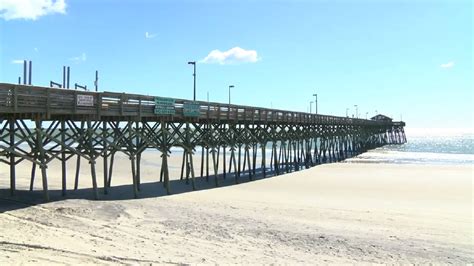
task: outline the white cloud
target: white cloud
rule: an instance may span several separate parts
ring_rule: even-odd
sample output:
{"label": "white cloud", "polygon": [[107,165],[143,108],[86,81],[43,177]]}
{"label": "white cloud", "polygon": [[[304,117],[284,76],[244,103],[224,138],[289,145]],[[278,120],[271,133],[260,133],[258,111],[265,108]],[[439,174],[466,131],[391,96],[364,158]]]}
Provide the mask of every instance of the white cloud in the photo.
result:
{"label": "white cloud", "polygon": [[12,60],[11,63],[14,64],[23,64],[24,62],[24,60],[16,59],[14,60]]}
{"label": "white cloud", "polygon": [[145,32],[145,38],[147,39],[151,39],[156,37],[156,34],[148,33],[150,32]]}
{"label": "white cloud", "polygon": [[80,56],[70,58],[70,60],[75,62],[76,63],[85,62],[87,59],[86,53],[83,52]]}
{"label": "white cloud", "polygon": [[452,68],[454,66],[454,62],[450,61],[452,62],[450,62],[443,64],[440,65],[441,68]]}
{"label": "white cloud", "polygon": [[223,65],[226,64],[249,63],[256,63],[259,59],[256,50],[246,50],[239,47],[235,47],[226,51],[214,50],[209,53],[205,58],[200,61],[202,63],[208,63],[210,64],[215,63]]}
{"label": "white cloud", "polygon": [[35,47],[34,50],[36,52],[40,51],[39,50],[39,49]]}
{"label": "white cloud", "polygon": [[21,19],[27,19],[35,20],[42,16],[55,13],[66,14],[66,5],[65,0],[0,0],[0,17],[6,20]]}

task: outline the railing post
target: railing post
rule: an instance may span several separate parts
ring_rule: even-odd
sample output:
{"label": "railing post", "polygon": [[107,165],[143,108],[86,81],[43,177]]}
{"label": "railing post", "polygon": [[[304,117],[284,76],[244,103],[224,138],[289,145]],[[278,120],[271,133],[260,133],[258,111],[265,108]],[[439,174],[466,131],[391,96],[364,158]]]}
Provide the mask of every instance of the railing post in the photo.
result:
{"label": "railing post", "polygon": [[50,116],[50,110],[51,104],[50,89],[48,89],[50,88],[46,89],[46,95],[47,99],[46,108],[46,116],[49,120]]}
{"label": "railing post", "polygon": [[96,94],[97,100],[97,118],[100,119],[101,117],[102,100],[102,95],[98,93]]}
{"label": "railing post", "polygon": [[141,98],[139,95],[139,100],[138,111],[138,115],[141,121],[142,113]]}
{"label": "railing post", "polygon": [[123,111],[124,93],[123,92],[120,97],[120,102],[119,106],[120,110],[120,115],[124,116],[123,115],[124,112]]}
{"label": "railing post", "polygon": [[17,112],[18,108],[18,102],[17,104],[18,100],[17,102],[18,95],[17,88],[15,85],[13,88],[13,106],[14,112]]}
{"label": "railing post", "polygon": [[77,90],[74,90],[74,94],[73,107],[73,113],[76,114],[77,112]]}

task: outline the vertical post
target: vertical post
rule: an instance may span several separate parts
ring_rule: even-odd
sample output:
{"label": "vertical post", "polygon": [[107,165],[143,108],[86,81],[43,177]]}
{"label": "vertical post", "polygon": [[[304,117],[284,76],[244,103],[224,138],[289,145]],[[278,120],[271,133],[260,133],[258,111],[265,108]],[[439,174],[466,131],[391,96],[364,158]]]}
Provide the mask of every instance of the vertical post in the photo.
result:
{"label": "vertical post", "polygon": [[[9,161],[10,169],[10,194],[13,196],[15,194],[16,184],[16,166],[15,157],[13,152],[10,152],[9,157],[10,155],[10,163]],[[14,118],[10,118],[9,123],[9,134],[10,148],[14,150],[15,140],[14,133],[15,129],[14,124],[15,126],[15,120]]]}
{"label": "vertical post", "polygon": [[194,177],[195,177],[194,173],[192,156],[193,154],[193,149],[191,146],[191,138],[190,131],[189,122],[186,122],[186,132],[185,136],[186,140],[185,154],[187,154],[186,161],[187,170],[186,177],[186,181],[188,184],[189,174],[191,174],[191,177],[192,189],[195,190],[195,182]]}
{"label": "vertical post", "polygon": [[[78,188],[79,177],[80,171],[81,157],[80,155],[82,147],[82,143],[79,142],[76,150],[77,152],[77,159],[76,166],[75,181],[74,190],[77,190]],[[81,135],[85,133],[83,133],[84,125],[84,121],[81,121],[81,127],[79,130],[79,134]]]}
{"label": "vertical post", "polygon": [[63,79],[62,88],[66,88],[66,66],[63,66]]}
{"label": "vertical post", "polygon": [[273,143],[273,145],[272,149],[273,147],[272,155],[274,160],[273,161],[273,165],[276,172],[276,175],[279,175],[280,174],[279,170],[278,159],[277,151],[276,140]]}
{"label": "vertical post", "polygon": [[92,183],[93,187],[94,199],[98,199],[98,195],[97,184],[95,166],[95,159],[93,143],[93,137],[92,133],[93,127],[91,126],[91,122],[90,118],[88,118],[87,123],[87,137],[89,153],[89,162],[91,166],[91,171]]}
{"label": "vertical post", "polygon": [[32,80],[31,82],[32,76],[32,61],[29,61],[29,66],[28,77],[29,75],[28,80],[28,84],[31,85],[32,85]]}
{"label": "vertical post", "polygon": [[209,146],[207,146],[206,149],[206,180],[209,181]]}
{"label": "vertical post", "polygon": [[193,65],[194,67],[194,75],[193,73],[194,81],[194,91],[193,96],[194,94],[193,100],[196,101],[196,63],[195,61]]}
{"label": "vertical post", "polygon": [[262,159],[261,166],[263,174],[264,179],[266,176],[266,161],[265,163],[266,157],[266,143],[261,143],[262,155],[261,161]]}
{"label": "vertical post", "polygon": [[66,88],[69,89],[70,87],[70,68],[68,65],[67,70]]}
{"label": "vertical post", "polygon": [[95,88],[96,93],[98,90],[98,72],[96,69],[95,74],[95,83],[94,81]]}
{"label": "vertical post", "polygon": [[114,159],[116,151],[115,149],[114,151],[112,147],[110,162],[109,170],[108,175],[107,185],[110,189],[111,185],[112,174],[113,172]]}
{"label": "vertical post", "polygon": [[211,151],[212,155],[212,157],[214,173],[215,186],[218,187],[219,183],[218,182],[218,167],[216,161],[216,156],[215,152],[216,154],[215,146],[213,146]]}
{"label": "vertical post", "polygon": [[39,151],[40,167],[42,175],[42,181],[44,197],[45,201],[49,201],[48,184],[47,179],[46,166],[45,155],[43,145],[43,137],[41,125],[42,121],[38,119],[36,119],[36,144],[37,148]]}
{"label": "vertical post", "polygon": [[137,188],[139,192],[140,190],[140,176],[141,168],[140,170],[141,156],[141,152],[138,152],[140,137],[138,133],[139,128],[139,122],[137,121],[135,122],[136,132],[135,134],[136,138],[136,143],[137,157],[136,161],[137,167],[136,165],[136,170]]}
{"label": "vertical post", "polygon": [[61,159],[62,179],[62,195],[65,196],[66,194],[66,160],[65,145],[66,147],[65,138],[66,131],[65,126],[65,121],[63,117],[61,120]]}
{"label": "vertical post", "polygon": [[[36,170],[36,163],[32,163],[31,177],[30,184],[30,191],[33,191],[34,182]],[[34,157],[36,160],[37,156],[37,151],[34,151]]]}
{"label": "vertical post", "polygon": [[192,188],[193,190],[197,189],[195,187],[195,175],[193,163],[193,159],[192,157],[193,153],[192,148],[191,150],[188,154],[189,158],[189,165],[191,176]]}
{"label": "vertical post", "polygon": [[236,165],[237,165],[235,157],[235,147],[234,145],[231,149],[231,160],[229,170],[230,173],[232,164],[234,165],[234,169],[235,183],[238,184],[239,182],[238,178]]}
{"label": "vertical post", "polygon": [[107,123],[108,122],[104,121],[102,123],[102,133],[103,153],[103,178],[104,194],[108,194],[108,157],[107,159],[108,156],[107,151],[108,153],[107,130]]}
{"label": "vertical post", "polygon": [[186,148],[183,148],[182,160],[181,169],[180,180],[183,180],[185,168],[186,156]]}
{"label": "vertical post", "polygon": [[250,155],[249,148],[248,146],[246,147],[247,159],[248,168],[249,178],[251,180],[253,180],[253,176],[252,175],[253,171],[251,166]]}
{"label": "vertical post", "polygon": [[24,60],[23,69],[23,84],[26,85],[27,83],[27,62],[28,61]]}
{"label": "vertical post", "polygon": [[240,142],[238,145],[238,160],[237,171],[237,175],[240,179],[241,169],[241,153],[242,145]]}
{"label": "vertical post", "polygon": [[130,141],[129,145],[133,145],[131,147],[129,146],[130,153],[131,153],[130,157],[132,172],[133,189],[134,197],[137,198],[138,196],[138,188],[136,174],[136,150],[134,150],[133,143],[132,134],[132,130],[133,122],[129,121],[128,120],[127,126],[128,136],[128,141]]}
{"label": "vertical post", "polygon": [[201,167],[200,174],[201,178],[204,177],[204,158],[205,160],[204,153],[205,155],[204,150],[204,144],[202,144],[201,149]]}
{"label": "vertical post", "polygon": [[226,179],[226,147],[224,144],[223,149],[223,178]]}
{"label": "vertical post", "polygon": [[256,175],[256,161],[257,159],[258,147],[256,143],[253,146],[252,151],[253,155],[252,170],[253,175]]}
{"label": "vertical post", "polygon": [[21,85],[21,77],[18,77],[18,84]]}
{"label": "vertical post", "polygon": [[169,179],[168,164],[167,159],[168,153],[167,146],[167,131],[166,126],[164,120],[162,120],[161,123],[161,128],[163,136],[161,145],[162,153],[162,169],[164,176],[164,185],[166,189],[167,194],[169,195],[170,193],[170,184]]}

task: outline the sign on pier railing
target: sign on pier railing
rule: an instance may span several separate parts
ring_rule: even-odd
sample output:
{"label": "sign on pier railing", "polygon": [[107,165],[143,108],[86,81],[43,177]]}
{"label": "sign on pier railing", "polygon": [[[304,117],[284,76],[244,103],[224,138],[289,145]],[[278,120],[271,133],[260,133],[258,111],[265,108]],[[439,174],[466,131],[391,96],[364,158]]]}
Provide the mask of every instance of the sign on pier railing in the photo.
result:
{"label": "sign on pier railing", "polygon": [[183,109],[183,115],[189,117],[199,117],[200,115],[200,106],[198,103],[194,102],[184,102]]}
{"label": "sign on pier railing", "polygon": [[173,115],[176,113],[175,108],[175,99],[169,98],[159,97],[155,97],[155,106],[154,113],[158,115]]}
{"label": "sign on pier railing", "polygon": [[94,99],[93,95],[84,95],[78,94],[77,96],[77,100],[76,105],[79,106],[87,106],[89,107],[94,106]]}

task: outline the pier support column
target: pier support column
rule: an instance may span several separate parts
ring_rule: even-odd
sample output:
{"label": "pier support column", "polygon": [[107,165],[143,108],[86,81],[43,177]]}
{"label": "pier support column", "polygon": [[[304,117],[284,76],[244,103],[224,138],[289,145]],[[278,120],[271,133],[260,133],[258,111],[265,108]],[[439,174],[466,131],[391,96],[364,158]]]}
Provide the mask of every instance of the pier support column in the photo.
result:
{"label": "pier support column", "polygon": [[167,140],[168,142],[168,132],[167,128],[166,123],[163,119],[161,122],[162,139],[161,141],[162,161],[161,171],[163,178],[163,186],[165,187],[167,195],[171,194],[170,187],[169,173],[168,164],[168,149],[169,151]]}
{"label": "pier support column", "polygon": [[96,175],[96,171],[95,167],[96,163],[95,159],[96,157],[94,153],[95,153],[93,142],[93,137],[94,129],[91,124],[91,120],[89,118],[87,121],[87,135],[86,133],[87,138],[87,142],[89,153],[89,161],[91,169],[91,173],[92,183],[93,189],[94,199],[98,200],[98,192]]}
{"label": "pier support column", "polygon": [[103,188],[104,194],[108,194],[108,186],[109,188],[108,181],[108,143],[107,139],[108,137],[107,122],[103,120],[102,125],[102,135],[103,155]]}
{"label": "pier support column", "polygon": [[36,125],[35,132],[36,130],[36,145],[39,152],[39,156],[40,166],[42,176],[42,180],[44,199],[45,201],[49,201],[48,183],[46,170],[47,168],[45,154],[43,144],[43,136],[42,127],[41,129],[42,122],[40,119],[36,119],[35,123]]}
{"label": "pier support column", "polygon": [[[81,158],[80,152],[81,154],[82,144],[83,140],[81,141],[82,140],[78,141],[77,150],[76,148],[77,154],[76,168],[75,177],[75,181],[74,190],[77,190],[78,188],[79,176],[80,172]],[[81,121],[81,126],[79,130],[78,131],[79,138],[82,139],[84,138],[84,121]]]}
{"label": "pier support column", "polygon": [[12,197],[15,193],[16,187],[16,163],[15,156],[13,152],[14,147],[15,145],[15,120],[14,118],[10,118],[9,123],[9,142],[10,148],[13,150],[9,153],[10,177],[10,194]]}
{"label": "pier support column", "polygon": [[65,122],[64,118],[62,119],[61,120],[61,162],[62,182],[62,196],[66,196],[67,185],[66,174],[66,154],[65,150],[66,146],[66,137],[65,139],[66,131]]}
{"label": "pier support column", "polygon": [[266,142],[261,142],[263,143],[260,143],[262,155],[261,160],[261,164],[262,174],[265,179],[266,175]]}

